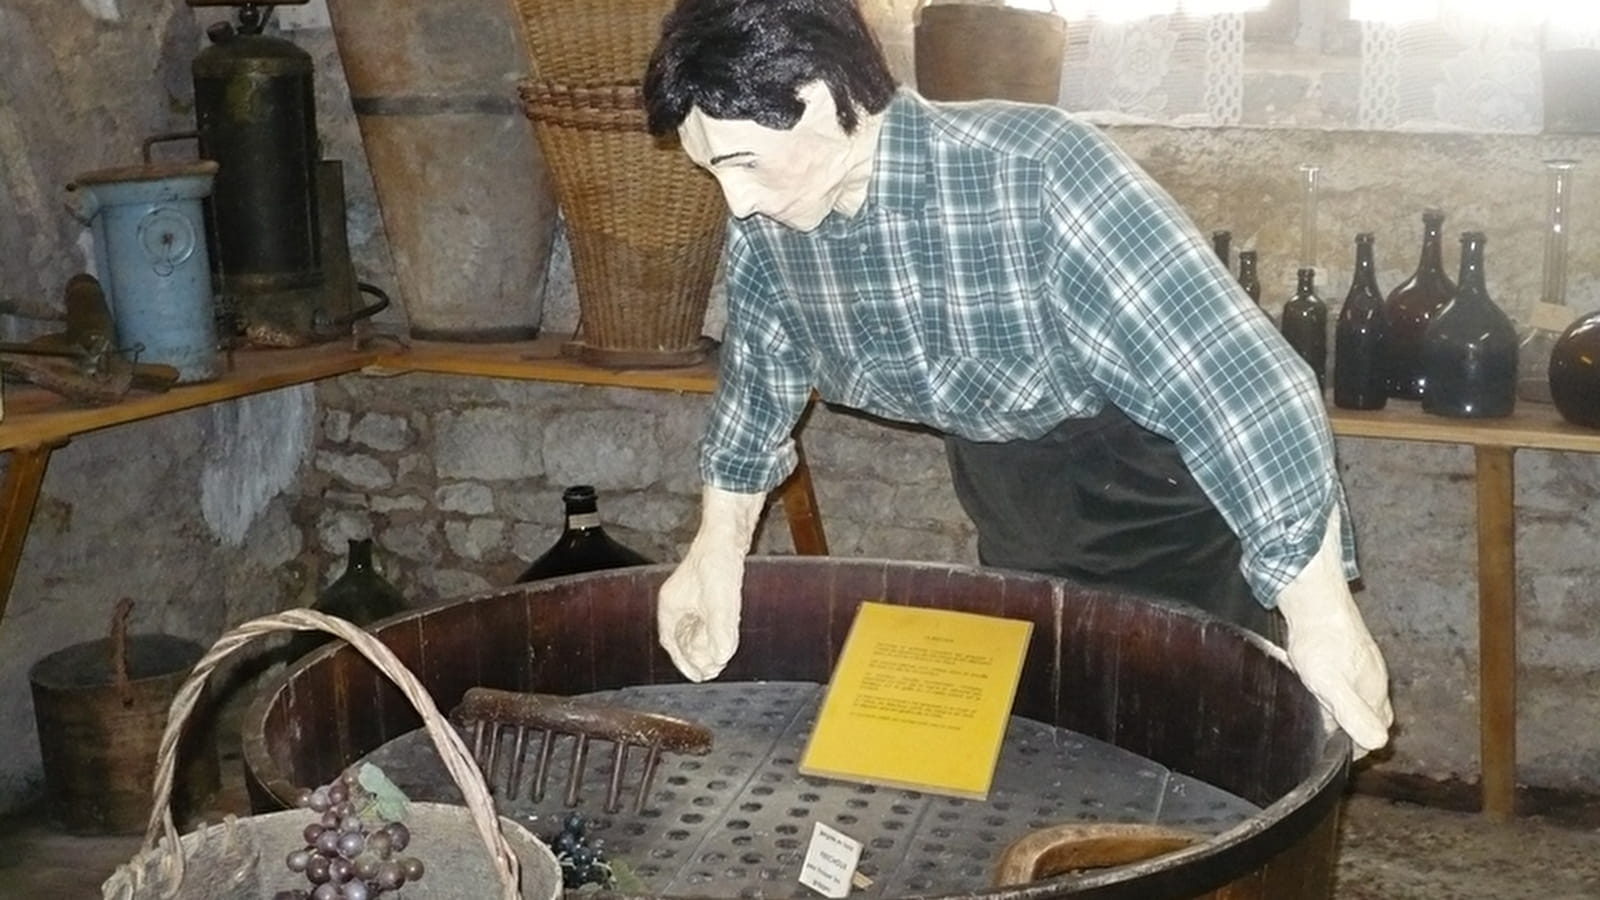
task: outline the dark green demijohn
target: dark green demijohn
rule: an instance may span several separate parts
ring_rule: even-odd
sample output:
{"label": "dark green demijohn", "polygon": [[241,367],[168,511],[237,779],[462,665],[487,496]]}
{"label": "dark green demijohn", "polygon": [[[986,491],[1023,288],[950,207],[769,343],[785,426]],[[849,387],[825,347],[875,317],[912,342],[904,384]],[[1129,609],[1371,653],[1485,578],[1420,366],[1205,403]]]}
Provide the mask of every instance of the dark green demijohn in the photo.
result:
{"label": "dark green demijohn", "polygon": [[[373,558],[373,540],[368,538],[348,541],[348,556],[345,570],[339,577],[320,592],[310,609],[343,619],[362,627],[405,610],[407,606],[404,595],[375,569]],[[295,660],[332,639],[331,635],[320,632],[298,632],[290,645],[289,660]]]}

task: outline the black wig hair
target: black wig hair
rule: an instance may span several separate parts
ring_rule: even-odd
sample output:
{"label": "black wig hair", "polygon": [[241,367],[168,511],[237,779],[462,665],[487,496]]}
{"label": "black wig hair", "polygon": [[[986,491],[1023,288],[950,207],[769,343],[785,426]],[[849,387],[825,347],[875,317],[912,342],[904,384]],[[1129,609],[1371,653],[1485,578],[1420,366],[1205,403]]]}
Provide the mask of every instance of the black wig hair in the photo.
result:
{"label": "black wig hair", "polygon": [[829,86],[837,107],[839,124],[848,134],[857,126],[857,107],[876,114],[888,105],[896,86],[886,60],[854,0],[680,0],[663,21],[661,37],[653,52],[644,78],[643,91],[649,131],[659,136],[678,128],[693,107],[714,118],[751,120],[772,129],[791,129],[804,112],[804,104],[797,96],[801,86],[820,79]]}

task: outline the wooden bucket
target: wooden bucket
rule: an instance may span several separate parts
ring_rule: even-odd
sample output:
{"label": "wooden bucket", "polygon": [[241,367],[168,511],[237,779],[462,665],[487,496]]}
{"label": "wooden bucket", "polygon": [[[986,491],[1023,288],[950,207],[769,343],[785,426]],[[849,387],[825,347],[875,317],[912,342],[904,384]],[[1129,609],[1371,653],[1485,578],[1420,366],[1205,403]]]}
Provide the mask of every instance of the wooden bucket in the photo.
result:
{"label": "wooden bucket", "polygon": [[[186,639],[160,634],[130,636],[126,634],[128,603],[120,604],[109,637],[70,646],[43,658],[30,669],[30,682],[51,818],[66,831],[76,834],[138,833],[150,811],[149,774],[154,768],[167,709],[190,666],[203,655],[203,647]],[[195,727],[186,734],[180,753],[183,764],[177,803],[184,812],[195,810],[218,789],[220,778],[213,734],[208,727]]]}
{"label": "wooden bucket", "polygon": [[404,821],[412,833],[407,855],[422,859],[427,870],[413,892],[438,900],[556,900],[562,889],[561,869],[552,851],[518,824],[495,815],[492,798],[467,748],[412,674],[384,645],[348,621],[298,608],[247,622],[225,633],[197,663],[176,694],[160,746],[143,849],[102,883],[102,900],[274,900],[284,891],[310,888],[305,874],[291,872],[284,863],[288,854],[305,846],[304,829],[320,817],[304,808],[223,822],[178,837],[170,805],[177,745],[187,718],[203,696],[207,679],[222,660],[256,637],[284,630],[323,631],[348,641],[373,675],[391,680],[422,722],[467,804],[408,803]]}
{"label": "wooden bucket", "polygon": [[515,80],[523,63],[510,7],[504,0],[468,0],[449,4],[342,0],[329,4],[329,12],[371,171],[413,338],[473,342],[528,339],[538,335],[557,218],[555,201],[544,161],[516,97]]}
{"label": "wooden bucket", "polygon": [[997,99],[1046,104],[1058,102],[1066,31],[1066,21],[1054,13],[995,6],[957,3],[926,6],[918,11],[914,32],[915,69],[918,92],[931,100],[954,101]]}
{"label": "wooden bucket", "polygon": [[[1088,589],[1050,577],[938,564],[806,557],[752,558],[745,571],[740,648],[719,680],[827,682],[857,608],[866,599],[1027,619],[1034,625],[1013,714],[1102,740],[1247,799],[1262,811],[1227,831],[1151,858],[1093,870],[1040,875],[1029,883],[958,895],[965,900],[1040,900],[1061,897],[1128,900],[1325,900],[1331,894],[1337,818],[1351,748],[1343,733],[1326,731],[1319,703],[1264,639],[1203,614],[1171,604]],[[473,685],[558,694],[581,694],[638,685],[682,683],[655,634],[655,598],[670,565],[598,572],[521,585],[394,617],[375,626],[375,633],[415,670],[437,702],[452,708]],[[417,727],[412,716],[348,651],[324,648],[292,668],[261,693],[245,719],[244,742],[248,786],[259,809],[278,808],[290,797],[296,784],[317,780]],[[714,884],[695,894],[716,897]]]}

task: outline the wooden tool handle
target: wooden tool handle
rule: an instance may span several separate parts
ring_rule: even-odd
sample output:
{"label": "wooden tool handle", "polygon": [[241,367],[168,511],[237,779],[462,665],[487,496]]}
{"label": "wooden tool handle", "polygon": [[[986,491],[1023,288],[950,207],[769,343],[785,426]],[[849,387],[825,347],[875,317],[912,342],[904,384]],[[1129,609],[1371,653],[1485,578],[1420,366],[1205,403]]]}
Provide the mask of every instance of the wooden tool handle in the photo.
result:
{"label": "wooden tool handle", "polygon": [[118,693],[124,706],[131,706],[132,700],[129,694],[129,676],[127,658],[127,640],[128,621],[134,604],[131,598],[124,598],[118,601],[113,613],[109,634],[109,665],[114,687]]}

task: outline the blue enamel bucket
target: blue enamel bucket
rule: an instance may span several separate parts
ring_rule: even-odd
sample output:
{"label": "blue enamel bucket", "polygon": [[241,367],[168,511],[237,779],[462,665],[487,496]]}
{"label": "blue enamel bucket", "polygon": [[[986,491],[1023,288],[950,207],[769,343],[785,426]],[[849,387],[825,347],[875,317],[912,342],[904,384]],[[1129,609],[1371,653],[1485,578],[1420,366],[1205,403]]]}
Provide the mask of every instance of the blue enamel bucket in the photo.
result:
{"label": "blue enamel bucket", "polygon": [[139,362],[171,365],[178,370],[180,384],[213,380],[220,372],[216,318],[202,201],[210,193],[219,164],[208,161],[156,164],[99,170],[81,175],[68,185],[69,205],[77,217],[92,229],[97,271],[113,316],[120,350]]}

